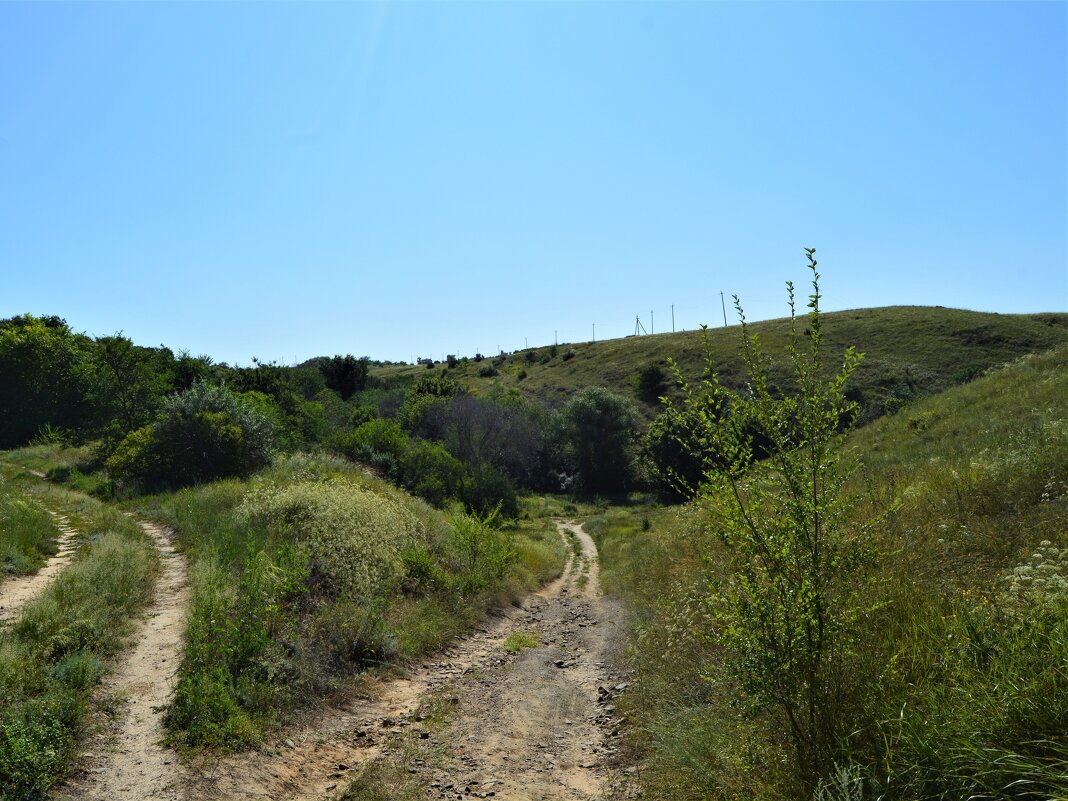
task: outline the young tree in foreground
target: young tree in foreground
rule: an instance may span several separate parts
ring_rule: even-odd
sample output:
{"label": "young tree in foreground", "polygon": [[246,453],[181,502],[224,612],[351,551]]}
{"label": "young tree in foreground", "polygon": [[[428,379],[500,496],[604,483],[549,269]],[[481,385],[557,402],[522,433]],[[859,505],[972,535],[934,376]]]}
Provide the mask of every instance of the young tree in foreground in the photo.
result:
{"label": "young tree in foreground", "polygon": [[796,751],[800,781],[811,790],[832,767],[834,746],[842,732],[835,715],[842,687],[840,671],[849,652],[850,623],[859,608],[846,577],[861,563],[863,537],[847,529],[843,486],[850,469],[842,461],[841,436],[853,416],[854,405],[846,400],[843,388],[862,357],[851,346],[832,375],[824,371],[819,276],[813,249],[806,249],[814,290],[808,301],[807,329],[799,332],[792,283],[788,283],[791,322],[787,351],[793,381],[788,391],[780,395],[770,381],[770,364],[736,297],[748,383],[739,392],[719,384],[706,335],[706,371],[702,383],[692,388],[672,363],[689,411],[701,420],[695,453],[704,463],[704,480],[696,496],[731,559],[730,578],[713,586],[706,600],[713,625],[712,639],[725,649],[727,667],[747,700],[758,709],[781,712]]}

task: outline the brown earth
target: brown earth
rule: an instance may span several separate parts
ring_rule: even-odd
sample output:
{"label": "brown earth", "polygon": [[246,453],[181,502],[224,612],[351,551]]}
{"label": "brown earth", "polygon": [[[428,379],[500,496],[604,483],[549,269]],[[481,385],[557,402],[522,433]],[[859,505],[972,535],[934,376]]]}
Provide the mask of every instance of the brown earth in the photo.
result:
{"label": "brown earth", "polygon": [[7,579],[0,585],[0,622],[13,619],[24,606],[35,597],[70,563],[80,544],[78,532],[70,526],[69,520],[62,515],[50,511],[54,518],[60,533],[56,541],[58,550],[36,574],[24,576],[14,576]]}
{"label": "brown earth", "polygon": [[444,765],[422,769],[431,798],[451,799],[489,797],[511,801],[583,801],[608,797],[628,774],[617,753],[616,740],[622,720],[616,716],[612,699],[627,687],[610,668],[622,640],[621,609],[600,595],[596,547],[580,526],[561,524],[581,544],[581,553],[556,591],[533,600],[514,621],[515,628],[539,634],[540,646],[524,650],[514,659],[503,660],[495,653],[453,684],[460,708],[453,722],[438,736],[444,747]]}

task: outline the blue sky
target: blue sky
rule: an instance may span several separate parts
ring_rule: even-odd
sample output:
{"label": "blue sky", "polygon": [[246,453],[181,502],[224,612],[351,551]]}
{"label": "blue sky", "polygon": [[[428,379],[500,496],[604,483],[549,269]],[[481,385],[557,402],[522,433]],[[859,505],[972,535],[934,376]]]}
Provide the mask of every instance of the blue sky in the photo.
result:
{"label": "blue sky", "polygon": [[165,344],[235,363],[349,352],[396,360],[588,339],[630,334],[636,313],[665,331],[673,303],[678,328],[721,322],[719,291],[740,294],[752,320],[785,314],[784,280],[805,280],[803,246],[818,247],[828,309],[919,303],[1012,312],[1068,310],[1068,6],[1064,3],[549,3],[453,4],[0,4],[0,317],[25,312],[62,315],[76,328],[98,336],[121,330],[143,345]]}

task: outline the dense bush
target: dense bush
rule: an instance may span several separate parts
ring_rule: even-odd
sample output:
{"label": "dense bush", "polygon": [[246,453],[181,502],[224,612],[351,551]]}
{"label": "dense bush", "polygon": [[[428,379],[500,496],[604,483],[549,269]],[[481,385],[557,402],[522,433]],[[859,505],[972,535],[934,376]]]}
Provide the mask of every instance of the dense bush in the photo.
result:
{"label": "dense bush", "polygon": [[496,511],[503,518],[513,519],[519,515],[519,504],[515,486],[505,475],[490,465],[484,464],[473,468],[463,485],[462,496],[465,507],[470,513],[484,517]]}
{"label": "dense bush", "polygon": [[465,469],[462,463],[454,457],[441,444],[415,439],[399,460],[396,468],[395,475],[399,483],[411,492],[437,507],[444,507],[449,500],[459,497],[464,483]]}
{"label": "dense bush", "polygon": [[281,535],[281,539],[293,539],[308,550],[312,581],[319,590],[333,596],[364,600],[384,591],[401,573],[400,553],[421,535],[420,523],[406,509],[383,496],[344,482],[298,482],[278,488],[264,486],[251,490],[237,511],[238,517]]}
{"label": "dense bush", "polygon": [[353,459],[377,466],[388,472],[392,470],[409,447],[409,437],[396,422],[380,418],[375,418],[361,424],[344,440],[343,449],[346,455]]}
{"label": "dense bush", "polygon": [[635,382],[638,395],[642,400],[651,403],[656,403],[666,388],[668,379],[667,371],[658,363],[650,363],[640,369],[635,378]]}
{"label": "dense bush", "polygon": [[701,432],[703,427],[701,416],[692,409],[679,410],[669,406],[653,420],[642,439],[642,449],[654,467],[653,483],[660,494],[667,499],[690,499],[704,478],[705,458],[699,453]]}
{"label": "dense bush", "polygon": [[270,463],[274,445],[274,428],[267,417],[226,389],[198,381],[188,391],[172,396],[164,401],[156,422],[132,432],[121,442],[106,464],[110,472],[118,479],[148,487],[184,486],[227,476],[246,476]]}

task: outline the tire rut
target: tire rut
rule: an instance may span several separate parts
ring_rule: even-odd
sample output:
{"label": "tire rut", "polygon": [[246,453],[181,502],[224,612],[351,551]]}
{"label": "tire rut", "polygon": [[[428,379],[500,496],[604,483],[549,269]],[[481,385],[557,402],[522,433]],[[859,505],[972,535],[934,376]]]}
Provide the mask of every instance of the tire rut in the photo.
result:
{"label": "tire rut", "polygon": [[118,701],[119,712],[111,719],[103,719],[89,737],[81,743],[80,770],[63,786],[56,789],[54,797],[100,801],[126,799],[142,801],[169,801],[182,798],[185,773],[173,751],[161,744],[164,733],[162,722],[163,707],[173,692],[179,662],[189,597],[185,559],[174,550],[168,529],[158,523],[139,521],[141,528],[154,542],[162,557],[163,568],[155,589],[155,596],[136,635],[136,644],[104,679],[100,698]]}
{"label": "tire rut", "polygon": [[58,549],[37,572],[31,575],[10,577],[0,584],[0,622],[9,621],[16,617],[23,607],[44,590],[51,582],[72,560],[80,545],[79,532],[71,526],[69,520],[63,515],[50,511],[57,524],[60,534],[56,541]]}
{"label": "tire rut", "polygon": [[[389,736],[413,724],[413,714],[428,694],[443,692],[462,685],[465,678],[478,675],[485,665],[503,665],[507,660],[500,650],[501,641],[518,625],[525,625],[563,594],[573,592],[581,572],[581,559],[571,556],[561,576],[526,597],[520,606],[500,612],[487,620],[469,636],[414,667],[406,678],[382,682],[372,689],[373,698],[354,701],[273,742],[259,752],[231,755],[201,765],[190,781],[187,799],[266,799],[290,801],[331,798],[340,791],[351,772],[389,751]],[[587,572],[587,592],[592,592],[597,579],[593,566]],[[558,524],[563,537],[565,524]]]}
{"label": "tire rut", "polygon": [[621,723],[612,701],[626,686],[610,666],[622,639],[621,612],[615,604],[601,596],[596,546],[580,525],[561,523],[581,543],[581,553],[560,593],[537,602],[518,623],[540,632],[542,643],[509,661],[491,660],[479,674],[461,679],[453,691],[462,699],[456,719],[438,739],[445,755],[445,768],[417,767],[432,798],[447,799],[490,797],[515,801],[581,801],[603,798],[615,783],[618,770],[616,741]]}

